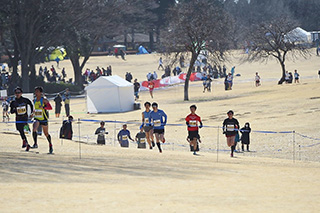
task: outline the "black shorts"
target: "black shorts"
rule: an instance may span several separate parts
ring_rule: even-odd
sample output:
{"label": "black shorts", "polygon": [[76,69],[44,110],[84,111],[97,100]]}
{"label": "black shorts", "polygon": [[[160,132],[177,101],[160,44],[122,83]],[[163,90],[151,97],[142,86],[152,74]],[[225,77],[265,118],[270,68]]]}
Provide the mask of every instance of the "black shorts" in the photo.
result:
{"label": "black shorts", "polygon": [[159,134],[164,134],[164,129],[154,129],[153,132]]}
{"label": "black shorts", "polygon": [[200,134],[199,136],[198,130],[194,131],[188,131],[188,137],[191,141],[192,140],[195,138],[200,139]]}
{"label": "black shorts", "polygon": [[34,121],[38,121],[40,125],[44,126],[48,126],[48,120],[40,120],[42,121],[38,120],[36,120]]}

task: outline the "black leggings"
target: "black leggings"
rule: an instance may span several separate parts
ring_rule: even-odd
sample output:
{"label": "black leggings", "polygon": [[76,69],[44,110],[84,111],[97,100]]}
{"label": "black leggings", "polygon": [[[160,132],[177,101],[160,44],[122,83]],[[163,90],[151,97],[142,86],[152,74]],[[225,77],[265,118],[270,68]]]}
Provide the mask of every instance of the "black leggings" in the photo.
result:
{"label": "black leggings", "polygon": [[28,124],[26,123],[16,123],[16,128],[19,132],[22,139],[22,140],[26,140],[27,139],[24,131],[24,126]]}

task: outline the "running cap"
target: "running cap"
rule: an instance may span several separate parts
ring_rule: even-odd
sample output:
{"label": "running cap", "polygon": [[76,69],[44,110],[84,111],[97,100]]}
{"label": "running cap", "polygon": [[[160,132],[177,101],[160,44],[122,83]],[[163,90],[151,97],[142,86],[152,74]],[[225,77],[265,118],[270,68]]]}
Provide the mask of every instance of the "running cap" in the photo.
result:
{"label": "running cap", "polygon": [[39,86],[37,86],[37,88],[36,86],[34,90],[39,90],[42,94],[43,90],[43,87]]}
{"label": "running cap", "polygon": [[144,106],[148,105],[151,106],[151,103],[150,102],[146,102],[145,101]]}
{"label": "running cap", "polygon": [[192,105],[191,104],[190,109],[192,108],[197,109],[196,105]]}
{"label": "running cap", "polygon": [[158,107],[158,104],[155,102],[153,102],[152,105],[152,107]]}
{"label": "running cap", "polygon": [[18,91],[21,93],[23,93],[23,91],[19,86],[14,89],[14,93]]}
{"label": "running cap", "polygon": [[229,114],[231,113],[233,116],[234,112],[231,110],[230,110],[226,113]]}

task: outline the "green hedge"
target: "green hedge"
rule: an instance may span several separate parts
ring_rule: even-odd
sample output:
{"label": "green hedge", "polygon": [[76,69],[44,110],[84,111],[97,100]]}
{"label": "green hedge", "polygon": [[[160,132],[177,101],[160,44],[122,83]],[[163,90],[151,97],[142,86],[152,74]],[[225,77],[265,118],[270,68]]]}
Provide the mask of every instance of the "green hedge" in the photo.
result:
{"label": "green hedge", "polygon": [[44,90],[45,93],[57,93],[62,91],[66,89],[67,87],[72,92],[79,92],[83,90],[83,86],[81,86],[65,83],[62,82],[58,83],[52,83],[44,82],[41,78],[37,76],[35,80],[31,81],[30,84],[31,91],[33,91],[34,87],[38,86],[42,86]]}

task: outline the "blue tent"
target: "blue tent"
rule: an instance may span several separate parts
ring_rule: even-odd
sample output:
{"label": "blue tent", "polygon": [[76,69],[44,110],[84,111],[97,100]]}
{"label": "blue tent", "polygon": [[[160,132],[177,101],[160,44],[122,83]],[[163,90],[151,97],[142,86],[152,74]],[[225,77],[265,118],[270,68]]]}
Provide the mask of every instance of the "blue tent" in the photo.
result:
{"label": "blue tent", "polygon": [[141,44],[138,49],[138,53],[136,54],[149,54],[149,53]]}

